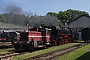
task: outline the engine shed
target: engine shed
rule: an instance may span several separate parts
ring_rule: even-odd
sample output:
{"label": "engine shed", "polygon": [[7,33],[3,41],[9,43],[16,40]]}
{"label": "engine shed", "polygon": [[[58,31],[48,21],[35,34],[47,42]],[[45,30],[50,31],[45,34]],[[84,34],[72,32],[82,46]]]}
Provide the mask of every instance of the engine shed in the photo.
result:
{"label": "engine shed", "polygon": [[90,16],[84,15],[82,15],[80,16],[68,25],[70,26],[68,27],[73,28],[73,31],[75,31],[79,33],[79,39],[77,40],[82,40],[83,36],[82,38],[82,29],[86,28],[90,28]]}

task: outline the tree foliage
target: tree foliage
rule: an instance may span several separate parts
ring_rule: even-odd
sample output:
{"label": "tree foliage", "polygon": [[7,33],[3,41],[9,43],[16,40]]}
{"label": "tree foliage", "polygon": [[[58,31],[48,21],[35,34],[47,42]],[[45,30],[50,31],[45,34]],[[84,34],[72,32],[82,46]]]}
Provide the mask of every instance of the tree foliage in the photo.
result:
{"label": "tree foliage", "polygon": [[6,18],[7,23],[11,23],[16,25],[20,25],[24,26],[26,23],[25,24],[26,20],[26,16],[22,14],[16,14],[10,13],[6,13],[4,14],[3,14]]}
{"label": "tree foliage", "polygon": [[4,15],[0,14],[0,22],[6,22],[6,17]]}
{"label": "tree foliage", "polygon": [[[60,26],[65,25],[65,23],[69,24],[70,23],[80,16],[83,15],[88,15],[89,17],[89,14],[88,13],[84,11],[76,10],[69,9],[65,11],[59,11],[58,13],[54,12],[49,12],[44,16],[36,16],[38,15],[33,16],[31,15],[32,13],[30,15],[30,17],[22,14],[20,14],[8,13],[0,14],[0,22],[12,23],[13,24],[20,25],[24,26],[28,24],[29,25],[36,26],[45,25],[62,25]],[[58,23],[59,23],[60,24],[58,24]]]}
{"label": "tree foliage", "polygon": [[76,10],[69,9],[65,11],[59,11],[58,13],[52,12],[48,12],[47,15],[49,14],[49,15],[57,17],[60,21],[61,20],[64,25],[65,25],[65,22],[69,24],[70,23],[80,16],[83,15],[88,15],[89,17],[89,14],[88,13],[84,11]]}
{"label": "tree foliage", "polygon": [[51,15],[52,16],[57,17],[57,13],[53,12],[48,12],[47,15]]}
{"label": "tree foliage", "polygon": [[89,17],[89,14],[87,12],[83,11],[75,10],[69,9],[66,11],[59,11],[57,16],[59,20],[60,20],[65,24],[66,21],[68,24],[75,20],[77,18],[82,15],[88,15]]}

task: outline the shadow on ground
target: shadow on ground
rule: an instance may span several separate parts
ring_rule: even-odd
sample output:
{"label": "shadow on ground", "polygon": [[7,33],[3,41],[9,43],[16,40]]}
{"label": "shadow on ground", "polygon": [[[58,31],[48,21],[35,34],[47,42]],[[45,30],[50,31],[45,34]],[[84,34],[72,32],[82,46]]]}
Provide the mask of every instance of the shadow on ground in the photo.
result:
{"label": "shadow on ground", "polygon": [[90,60],[90,52],[88,52],[84,54],[75,60]]}

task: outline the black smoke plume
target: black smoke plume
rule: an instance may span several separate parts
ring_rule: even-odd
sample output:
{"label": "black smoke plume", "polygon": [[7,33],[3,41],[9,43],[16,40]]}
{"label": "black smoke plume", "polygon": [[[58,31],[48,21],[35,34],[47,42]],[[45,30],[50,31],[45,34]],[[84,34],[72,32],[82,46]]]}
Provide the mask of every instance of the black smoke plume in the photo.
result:
{"label": "black smoke plume", "polygon": [[42,25],[42,24],[46,26],[58,26],[59,24],[59,20],[55,17],[49,16],[51,15],[48,15],[44,16],[31,16],[29,20],[29,24],[34,27]]}
{"label": "black smoke plume", "polygon": [[7,13],[20,14],[24,13],[23,12],[22,8],[18,6],[14,5],[8,5],[7,7],[6,5],[5,12]]}
{"label": "black smoke plume", "polygon": [[27,15],[29,13],[25,11],[23,11],[23,9],[19,6],[17,5],[12,2],[8,2],[10,3],[6,3],[4,6],[4,7],[1,8],[1,11],[4,13],[9,13],[18,14],[22,14]]}

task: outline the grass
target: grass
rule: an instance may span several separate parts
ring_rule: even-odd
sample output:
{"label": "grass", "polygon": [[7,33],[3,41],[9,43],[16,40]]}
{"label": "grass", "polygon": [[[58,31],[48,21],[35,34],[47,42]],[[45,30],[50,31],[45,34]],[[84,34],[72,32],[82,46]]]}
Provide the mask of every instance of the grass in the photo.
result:
{"label": "grass", "polygon": [[61,58],[55,59],[58,60],[90,60],[90,52],[87,51],[90,51],[90,44],[88,45],[87,45],[81,48],[74,51],[70,53],[60,57]]}
{"label": "grass", "polygon": [[7,49],[0,49],[0,54],[3,54],[8,53],[14,50],[14,48],[9,48]]}
{"label": "grass", "polygon": [[41,50],[34,52],[33,52],[29,54],[22,55],[13,57],[13,59],[11,60],[21,60],[35,56],[46,53],[51,52],[55,50],[56,50],[68,47],[74,45],[79,44],[77,43],[68,43],[70,44],[66,44],[59,46],[52,47],[47,49]]}

